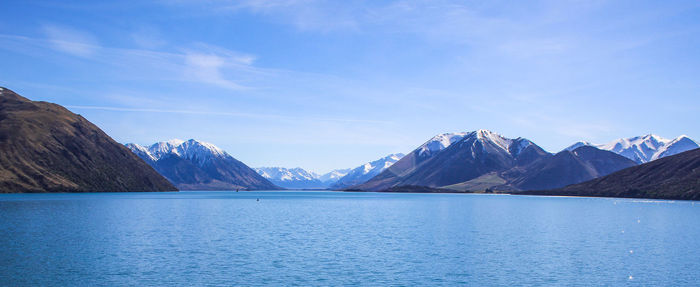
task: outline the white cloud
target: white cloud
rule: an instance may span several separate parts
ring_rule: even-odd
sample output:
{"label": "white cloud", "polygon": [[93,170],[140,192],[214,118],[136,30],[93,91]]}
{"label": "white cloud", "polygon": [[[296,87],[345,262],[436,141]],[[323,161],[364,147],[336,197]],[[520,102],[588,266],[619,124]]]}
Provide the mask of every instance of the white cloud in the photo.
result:
{"label": "white cloud", "polygon": [[79,110],[99,110],[121,112],[155,113],[180,114],[215,116],[225,116],[247,118],[282,120],[287,120],[292,122],[301,121],[306,121],[318,123],[328,122],[347,123],[385,124],[393,124],[389,121],[343,118],[334,118],[306,117],[292,116],[271,114],[255,113],[233,112],[229,111],[225,112],[221,112],[208,110],[186,110],[170,109],[148,108],[119,107],[105,106],[68,105],[66,106],[67,108]]}
{"label": "white cloud", "polygon": [[247,88],[233,80],[238,78],[243,79],[264,71],[253,66],[256,56],[240,53],[223,48],[199,43],[189,44],[179,50],[170,52],[158,51],[147,49],[132,49],[107,47],[98,45],[96,40],[86,32],[70,28],[49,25],[43,27],[46,38],[34,38],[22,36],[0,34],[0,49],[10,50],[21,53],[44,57],[52,57],[51,53],[46,53],[47,48],[83,58],[109,66],[118,67],[123,71],[122,76],[128,78],[147,78],[151,80],[184,81],[205,84],[232,90],[238,90]]}
{"label": "white cloud", "polygon": [[245,0],[241,1],[223,1],[218,3],[225,5],[225,10],[235,11],[246,10],[259,14],[270,16],[284,23],[289,23],[301,30],[307,30],[327,32],[342,29],[357,29],[361,19],[358,19],[364,9],[361,5],[357,5],[361,8],[352,8],[348,6],[342,1],[306,0]]}
{"label": "white cloud", "polygon": [[213,54],[189,53],[184,55],[185,57],[185,62],[186,66],[184,70],[188,79],[193,79],[197,81],[211,84],[230,89],[242,89],[242,86],[230,80],[225,79],[221,72],[221,69],[225,63],[224,58]]}
{"label": "white cloud", "polygon": [[45,25],[42,29],[53,49],[80,57],[88,57],[94,55],[96,51],[100,48],[95,38],[91,35],[85,32],[66,27],[55,25]]}
{"label": "white cloud", "polygon": [[159,48],[163,46],[167,43],[163,38],[159,30],[152,27],[144,26],[140,27],[131,33],[130,36],[131,40],[138,46],[142,48],[149,49],[154,49]]}

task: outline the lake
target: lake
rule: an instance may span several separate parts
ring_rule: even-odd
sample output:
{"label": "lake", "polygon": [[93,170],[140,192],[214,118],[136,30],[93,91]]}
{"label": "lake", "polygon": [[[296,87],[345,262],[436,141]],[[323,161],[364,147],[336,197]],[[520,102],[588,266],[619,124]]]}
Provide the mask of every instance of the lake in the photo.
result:
{"label": "lake", "polygon": [[700,202],[602,198],[584,198],[457,194],[421,194],[273,191],[263,192],[98,193],[80,194],[0,194],[0,286],[128,285],[360,285],[648,285],[697,286],[700,275]]}

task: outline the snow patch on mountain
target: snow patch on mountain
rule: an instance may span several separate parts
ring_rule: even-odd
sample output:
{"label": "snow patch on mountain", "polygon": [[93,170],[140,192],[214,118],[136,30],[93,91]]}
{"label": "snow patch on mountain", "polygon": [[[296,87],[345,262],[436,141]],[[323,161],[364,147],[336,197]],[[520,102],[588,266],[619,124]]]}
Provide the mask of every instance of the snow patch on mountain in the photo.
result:
{"label": "snow patch on mountain", "polygon": [[572,151],[580,147],[585,146],[595,146],[595,145],[589,142],[585,141],[579,141],[568,147],[563,150],[568,151]]}
{"label": "snow patch on mountain", "polygon": [[513,154],[515,156],[519,155],[524,149],[528,147],[533,145],[534,144],[530,141],[526,139],[520,138],[518,138],[514,140],[516,146],[511,145],[509,148]]}
{"label": "snow patch on mountain", "polygon": [[683,152],[694,149],[700,147],[700,144],[699,144],[685,135],[682,135],[672,140],[667,144],[658,149],[658,151],[652,156],[652,160],[654,160],[668,156],[674,155]]}
{"label": "snow patch on mountain", "polygon": [[469,137],[475,136],[478,140],[483,141],[488,141],[493,143],[505,151],[509,151],[509,148],[513,142],[513,139],[509,139],[504,137],[500,135],[487,130],[481,129],[470,133],[468,136]]}
{"label": "snow patch on mountain", "polygon": [[465,145],[471,145],[477,148],[471,150],[473,157],[476,157],[476,151],[487,152],[487,147],[495,148],[509,154],[514,157],[518,156],[522,151],[531,146],[534,145],[531,141],[520,137],[513,139],[507,138],[501,135],[487,130],[482,129],[474,131],[460,134],[466,134],[461,140],[457,142],[461,147]]}
{"label": "snow patch on mountain", "polygon": [[425,143],[418,148],[419,153],[417,154],[420,156],[429,155],[442,150],[448,147],[452,144],[461,140],[470,133],[462,132],[464,133],[446,133],[435,136]]}

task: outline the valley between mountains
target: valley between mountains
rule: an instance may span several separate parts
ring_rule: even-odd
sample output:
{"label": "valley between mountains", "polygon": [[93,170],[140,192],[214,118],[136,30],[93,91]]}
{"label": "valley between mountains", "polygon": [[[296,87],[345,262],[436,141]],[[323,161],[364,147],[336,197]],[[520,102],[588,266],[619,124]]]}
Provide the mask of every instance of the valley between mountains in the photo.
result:
{"label": "valley between mountains", "polygon": [[58,105],[28,100],[3,87],[0,92],[0,192],[83,192],[138,191],[197,190],[253,190],[320,189],[354,191],[431,192],[492,192],[557,195],[641,197],[679,199],[700,199],[700,156],[698,143],[686,136],[667,139],[652,134],[615,140],[604,144],[593,144],[582,140],[558,152],[552,154],[526,138],[508,138],[488,130],[438,134],[407,154],[398,153],[321,175],[301,168],[269,167],[252,168],[213,144],[197,140],[170,140],[147,145],[117,143],[90,122]]}

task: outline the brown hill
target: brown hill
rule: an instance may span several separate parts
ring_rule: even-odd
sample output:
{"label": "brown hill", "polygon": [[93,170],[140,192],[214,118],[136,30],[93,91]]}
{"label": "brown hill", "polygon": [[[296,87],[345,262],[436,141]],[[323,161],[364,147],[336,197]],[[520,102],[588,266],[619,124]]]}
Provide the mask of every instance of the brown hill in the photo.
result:
{"label": "brown hill", "polygon": [[81,116],[73,113],[59,105],[45,102],[31,101],[5,88],[0,88],[0,193],[49,192],[114,192],[137,191],[177,191],[175,187],[152,168],[122,145],[116,142],[97,127]]}

